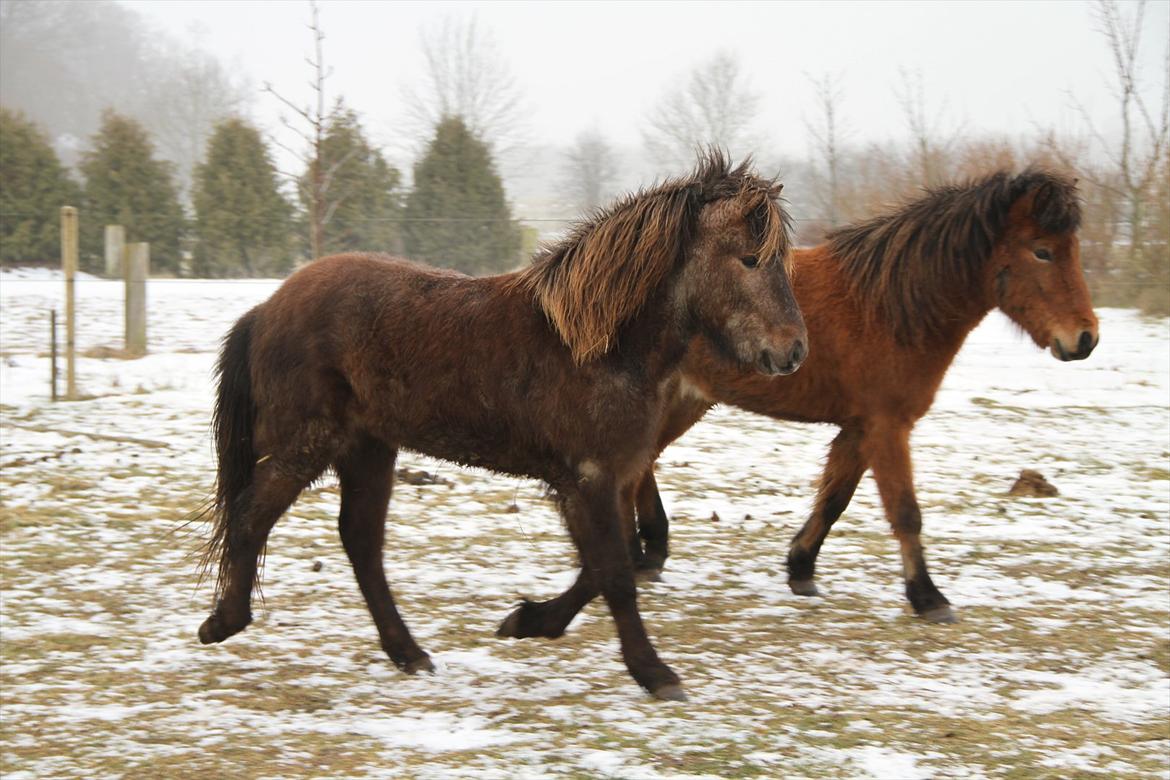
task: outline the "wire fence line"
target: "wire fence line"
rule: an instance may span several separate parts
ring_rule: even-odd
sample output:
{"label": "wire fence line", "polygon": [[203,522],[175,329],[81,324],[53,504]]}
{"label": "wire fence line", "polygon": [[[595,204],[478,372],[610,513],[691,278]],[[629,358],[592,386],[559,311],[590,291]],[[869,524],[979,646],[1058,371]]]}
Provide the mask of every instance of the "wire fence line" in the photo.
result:
{"label": "wire fence line", "polygon": [[[193,277],[150,277],[148,281],[151,284],[172,283],[243,284],[269,284],[283,282],[286,277],[249,277],[227,278]],[[1119,281],[1092,285],[1093,289],[1103,291],[1146,289],[1150,284],[1140,281]],[[33,283],[40,284],[62,282],[63,278],[59,279],[47,278],[8,278],[6,274],[0,273],[0,280],[3,284],[18,283]],[[125,281],[120,277],[101,278],[97,277],[87,278],[74,278],[74,284],[107,284],[114,283],[121,284]],[[26,265],[22,268],[42,268],[55,271],[59,270],[58,265]]]}
{"label": "wire fence line", "polygon": [[[588,214],[564,217],[514,217],[510,218],[490,217],[360,217],[346,218],[350,222],[433,222],[437,223],[448,222],[484,222],[501,223],[524,222],[567,222],[588,221]],[[15,219],[42,218],[46,216],[42,214],[5,212],[0,214],[0,219]],[[122,219],[122,215],[111,216],[107,218],[100,215],[95,217],[79,210],[79,216],[113,224]],[[133,214],[135,218],[166,216],[148,212]]]}
{"label": "wire fence line", "polygon": [[[510,218],[490,217],[359,217],[347,218],[347,222],[427,223],[569,223],[588,222],[592,220],[592,216],[586,212],[575,216],[515,217]],[[103,217],[95,217],[79,210],[79,218],[86,218],[107,224],[117,224],[121,216]],[[16,219],[41,218],[45,216],[41,214],[13,213],[0,213],[0,219]],[[794,223],[822,221],[816,218],[805,218],[790,216],[790,221]],[[135,218],[154,217],[162,215],[147,212],[133,215]]]}

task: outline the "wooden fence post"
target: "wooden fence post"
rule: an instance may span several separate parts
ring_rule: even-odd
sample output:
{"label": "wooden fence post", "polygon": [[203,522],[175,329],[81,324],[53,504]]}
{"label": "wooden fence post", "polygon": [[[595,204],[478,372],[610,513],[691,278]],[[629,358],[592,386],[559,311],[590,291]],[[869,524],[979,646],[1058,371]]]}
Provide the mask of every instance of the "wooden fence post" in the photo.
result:
{"label": "wooden fence post", "polygon": [[146,355],[146,281],[149,271],[149,243],[130,243],[127,248],[127,261],[125,267],[125,351],[129,356],[138,357]]}
{"label": "wooden fence post", "polygon": [[77,271],[79,247],[78,240],[78,216],[76,207],[64,206],[61,210],[61,251],[65,282],[66,299],[65,303],[66,333],[66,400],[76,400],[77,393],[75,366],[75,276]]}
{"label": "wooden fence post", "polygon": [[112,278],[124,277],[123,269],[125,248],[125,228],[120,225],[105,225],[105,276]]}

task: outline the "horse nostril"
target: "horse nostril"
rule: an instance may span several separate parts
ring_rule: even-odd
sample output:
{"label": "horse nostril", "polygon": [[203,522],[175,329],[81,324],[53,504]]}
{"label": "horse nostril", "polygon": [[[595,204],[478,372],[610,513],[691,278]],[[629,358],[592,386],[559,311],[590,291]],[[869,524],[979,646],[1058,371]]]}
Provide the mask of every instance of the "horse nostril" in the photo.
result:
{"label": "horse nostril", "polygon": [[1086,355],[1094,348],[1094,340],[1092,334],[1086,330],[1081,332],[1078,342],[1077,353],[1082,355]]}
{"label": "horse nostril", "polygon": [[792,347],[790,355],[790,361],[794,364],[800,364],[803,360],[806,354],[805,346],[801,340],[796,340]]}

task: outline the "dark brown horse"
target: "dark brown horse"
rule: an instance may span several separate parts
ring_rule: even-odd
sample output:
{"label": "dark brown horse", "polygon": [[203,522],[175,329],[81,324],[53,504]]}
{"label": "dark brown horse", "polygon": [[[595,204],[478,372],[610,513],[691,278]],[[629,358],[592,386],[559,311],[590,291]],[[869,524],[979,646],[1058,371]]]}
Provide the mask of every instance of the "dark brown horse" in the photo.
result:
{"label": "dark brown horse", "polygon": [[[920,541],[921,515],[914,491],[909,441],[914,424],[928,411],[941,381],[968,334],[993,309],[998,308],[1061,361],[1085,359],[1098,343],[1097,325],[1081,270],[1077,232],[1081,216],[1073,180],[1033,168],[1015,177],[1003,171],[965,185],[940,188],[904,208],[832,234],[824,245],[795,252],[794,290],[812,336],[811,353],[803,368],[791,378],[773,379],[748,375],[699,343],[689,353],[658,437],[660,451],[696,423],[717,400],[785,421],[833,423],[841,428],[830,448],[811,518],[793,539],[787,559],[789,586],[797,595],[816,595],[813,578],[816,556],[831,527],[847,507],[864,472],[872,470],[888,520],[901,547],[906,594],[916,613],[933,622],[953,622],[950,604],[930,579]],[[668,522],[650,468],[636,491],[638,531],[628,522],[629,543],[641,576],[654,579],[668,555]],[[521,620],[523,636],[559,636],[594,592],[583,579],[556,600],[527,604]]]}
{"label": "dark brown horse", "polygon": [[624,661],[636,681],[659,698],[683,698],[679,680],[652,648],[637,610],[634,572],[619,520],[619,491],[637,483],[653,459],[668,387],[695,336],[744,369],[774,374],[794,372],[805,352],[806,332],[787,280],[788,228],[775,185],[711,152],[693,174],[620,201],[546,250],[522,272],[473,279],[383,256],[343,255],[318,260],[289,278],[271,298],[239,319],[224,341],[214,422],[219,460],[213,534],[205,562],[218,562],[216,608],[198,630],[202,643],[221,642],[250,624],[250,598],[269,531],[307,485],[332,466],[340,480],[340,535],[388,656],[407,673],[434,668],[401,619],[385,578],[382,560],[383,532],[397,452],[402,447],[449,460],[546,481],[556,496],[590,584],[604,596],[617,625]]}

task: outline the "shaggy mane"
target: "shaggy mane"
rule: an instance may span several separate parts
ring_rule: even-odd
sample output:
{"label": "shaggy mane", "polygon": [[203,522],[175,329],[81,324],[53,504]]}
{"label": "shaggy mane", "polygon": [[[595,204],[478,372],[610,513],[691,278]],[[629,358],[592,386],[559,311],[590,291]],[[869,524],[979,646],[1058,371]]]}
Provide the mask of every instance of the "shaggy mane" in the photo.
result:
{"label": "shaggy mane", "polygon": [[1065,233],[1079,229],[1082,216],[1074,180],[1046,169],[1029,168],[1017,176],[1003,170],[977,180],[928,190],[926,195],[896,211],[829,233],[828,246],[847,274],[852,293],[867,301],[893,326],[895,335],[902,343],[917,343],[955,315],[954,285],[975,286],[981,270],[1006,228],[1010,209],[1023,196],[1034,195],[1030,217],[1045,233]]}
{"label": "shaggy mane", "polygon": [[610,351],[618,328],[634,316],[671,270],[680,264],[695,236],[698,217],[703,206],[717,200],[739,200],[759,243],[758,255],[762,265],[777,256],[790,263],[789,223],[778,201],[781,187],[775,181],[762,179],[750,172],[750,159],[733,168],[724,153],[713,149],[702,154],[696,169],[689,177],[668,180],[661,185],[627,196],[575,226],[564,239],[542,248],[530,266],[519,272],[509,285],[531,293],[579,364]]}

